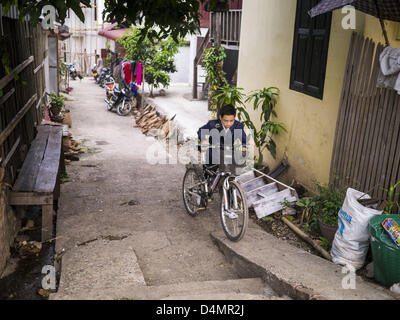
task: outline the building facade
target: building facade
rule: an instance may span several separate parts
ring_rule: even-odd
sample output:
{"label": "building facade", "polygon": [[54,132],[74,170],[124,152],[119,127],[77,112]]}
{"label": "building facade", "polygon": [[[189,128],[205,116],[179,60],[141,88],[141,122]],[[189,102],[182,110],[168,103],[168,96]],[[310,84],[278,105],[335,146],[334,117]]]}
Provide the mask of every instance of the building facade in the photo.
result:
{"label": "building facade", "polygon": [[[307,0],[249,0],[243,2],[238,74],[238,87],[244,88],[247,93],[272,86],[280,88],[280,96],[276,111],[278,116],[275,120],[283,123],[288,130],[275,139],[277,146],[277,157],[275,161],[266,151],[265,155],[269,166],[273,168],[285,157],[291,165],[286,178],[288,183],[295,179],[307,187],[313,188],[313,181],[328,183],[330,174],[331,160],[346,63],[352,33],[356,32],[377,42],[384,42],[378,18],[355,11],[355,29],[343,29],[342,22],[346,15],[340,9],[311,21],[307,11],[319,1]],[[399,23],[385,22],[392,46],[400,47],[398,37]],[[259,116],[249,105],[248,110],[259,126]],[[307,37],[314,37],[310,42]]]}

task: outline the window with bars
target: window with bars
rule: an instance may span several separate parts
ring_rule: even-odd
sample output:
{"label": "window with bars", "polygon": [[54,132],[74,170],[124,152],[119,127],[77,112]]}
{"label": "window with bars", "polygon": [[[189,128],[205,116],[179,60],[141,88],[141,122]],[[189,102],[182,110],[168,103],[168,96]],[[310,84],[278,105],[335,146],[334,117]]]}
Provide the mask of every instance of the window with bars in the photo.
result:
{"label": "window with bars", "polygon": [[331,12],[312,18],[308,14],[309,10],[318,3],[318,0],[297,0],[297,6],[294,35],[290,84],[290,89],[312,96],[319,99],[323,99],[324,88],[327,60],[332,16]]}

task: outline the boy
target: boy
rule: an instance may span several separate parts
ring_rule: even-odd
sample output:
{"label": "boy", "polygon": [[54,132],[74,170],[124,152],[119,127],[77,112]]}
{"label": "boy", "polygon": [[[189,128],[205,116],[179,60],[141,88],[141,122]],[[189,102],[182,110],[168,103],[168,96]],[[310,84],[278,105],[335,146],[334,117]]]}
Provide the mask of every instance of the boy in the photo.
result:
{"label": "boy", "polygon": [[208,146],[211,145],[227,146],[232,147],[238,144],[238,139],[240,144],[247,145],[247,139],[243,124],[235,119],[236,115],[236,108],[232,105],[224,105],[220,111],[220,118],[217,120],[212,120],[198,130],[198,137],[204,147],[202,147],[203,150],[207,150],[209,164],[213,165],[215,164],[219,164],[219,150],[213,151],[214,149],[208,150]]}

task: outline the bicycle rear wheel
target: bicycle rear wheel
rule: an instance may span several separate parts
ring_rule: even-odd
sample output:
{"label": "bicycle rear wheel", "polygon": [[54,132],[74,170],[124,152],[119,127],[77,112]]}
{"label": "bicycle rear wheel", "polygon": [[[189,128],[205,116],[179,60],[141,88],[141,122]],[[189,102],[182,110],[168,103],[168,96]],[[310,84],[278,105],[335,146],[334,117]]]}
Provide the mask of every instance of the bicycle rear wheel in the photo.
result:
{"label": "bicycle rear wheel", "polygon": [[189,168],[186,172],[183,181],[182,192],[183,196],[183,200],[186,210],[189,215],[194,217],[198,215],[199,211],[203,208],[203,200],[201,196],[203,193],[204,186],[203,185],[202,180],[197,171],[193,168]]}
{"label": "bicycle rear wheel", "polygon": [[224,194],[222,194],[221,203],[221,211],[220,213],[222,226],[225,233],[229,240],[236,242],[242,239],[247,229],[249,216],[248,211],[248,207],[246,197],[244,191],[238,183],[234,181],[229,181],[229,188],[226,193],[228,198],[227,200],[228,206],[228,211],[225,207]]}

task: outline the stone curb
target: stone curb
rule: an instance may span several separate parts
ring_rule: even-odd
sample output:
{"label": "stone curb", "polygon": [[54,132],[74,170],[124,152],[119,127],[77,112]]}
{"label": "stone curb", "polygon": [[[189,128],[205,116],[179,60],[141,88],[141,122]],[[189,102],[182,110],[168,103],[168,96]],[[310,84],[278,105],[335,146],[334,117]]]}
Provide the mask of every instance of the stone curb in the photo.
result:
{"label": "stone curb", "polygon": [[[398,299],[400,300],[400,296],[382,287],[371,284],[366,282],[357,276],[357,290],[345,290],[332,287],[332,283],[337,283],[338,276],[337,271],[338,266],[333,264],[330,266],[328,261],[316,256],[312,256],[312,261],[315,265],[314,271],[309,270],[311,257],[307,257],[294,247],[286,243],[281,242],[273,236],[255,228],[250,228],[247,232],[243,239],[238,243],[230,242],[221,231],[209,234],[218,247],[225,255],[228,261],[233,264],[236,270],[241,277],[260,277],[280,296],[285,295],[297,300],[326,300],[381,299],[385,300]],[[315,281],[309,281],[310,277],[301,275],[307,273],[300,270],[306,270],[311,272],[316,272],[315,279],[322,279],[321,283],[317,286]],[[273,248],[275,254],[274,258],[265,258],[269,250],[264,248]],[[290,268],[282,268],[288,261],[292,262],[291,266],[296,266],[292,274]],[[276,257],[276,252],[282,252],[283,261]],[[296,271],[299,276],[296,278]],[[320,269],[318,263],[322,266]],[[258,242],[261,246],[257,246]]]}

